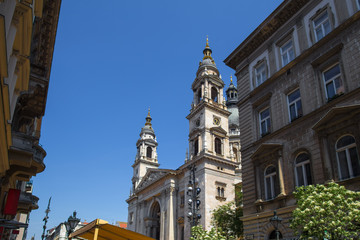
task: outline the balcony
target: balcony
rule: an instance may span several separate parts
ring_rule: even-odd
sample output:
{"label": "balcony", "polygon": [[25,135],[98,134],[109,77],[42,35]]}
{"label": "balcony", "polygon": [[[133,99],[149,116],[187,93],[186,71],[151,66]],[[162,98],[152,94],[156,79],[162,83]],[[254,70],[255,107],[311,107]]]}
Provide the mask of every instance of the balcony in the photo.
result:
{"label": "balcony", "polygon": [[24,213],[28,213],[35,209],[37,209],[39,208],[38,203],[39,198],[35,196],[30,193],[25,192],[21,192],[20,195],[18,205],[18,212]]}
{"label": "balcony", "polygon": [[12,134],[12,145],[9,150],[10,167],[10,171],[11,175],[16,176],[16,179],[24,181],[28,181],[31,177],[41,172],[45,169],[44,159],[46,155],[46,151],[40,146],[38,142],[38,138],[24,133],[13,131]]}

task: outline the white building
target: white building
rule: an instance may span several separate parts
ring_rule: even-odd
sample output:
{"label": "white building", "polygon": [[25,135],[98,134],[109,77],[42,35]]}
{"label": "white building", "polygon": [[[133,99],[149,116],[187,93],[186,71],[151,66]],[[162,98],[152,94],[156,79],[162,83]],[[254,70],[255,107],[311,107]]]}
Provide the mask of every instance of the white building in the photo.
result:
{"label": "white building", "polygon": [[241,182],[240,165],[241,160],[240,153],[240,135],[238,121],[238,110],[236,106],[237,92],[236,87],[231,83],[226,92],[229,98],[226,103],[223,91],[225,85],[211,55],[212,51],[207,43],[203,52],[204,56],[200,64],[192,87],[194,94],[193,101],[190,113],[187,117],[189,121],[189,153],[184,163],[177,170],[165,169],[160,169],[157,157],[157,143],[155,133],[152,127],[150,112],[146,118],[146,122],[140,133],[140,139],[136,142],[137,154],[133,165],[132,192],[128,200],[128,229],[135,231],[154,238],[163,240],[182,239],[190,239],[190,225],[187,215],[189,211],[188,201],[190,198],[187,194],[191,171],[188,167],[195,166],[195,186],[200,188],[199,198],[201,202],[198,212],[201,216],[199,223],[209,230],[211,219],[211,211],[220,205],[234,200],[235,194],[234,184]]}

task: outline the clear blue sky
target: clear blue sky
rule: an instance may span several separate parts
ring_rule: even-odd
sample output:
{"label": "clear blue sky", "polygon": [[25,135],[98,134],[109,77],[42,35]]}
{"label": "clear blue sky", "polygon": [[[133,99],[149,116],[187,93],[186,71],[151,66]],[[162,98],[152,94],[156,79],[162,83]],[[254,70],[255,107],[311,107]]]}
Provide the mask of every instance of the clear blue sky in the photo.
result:
{"label": "clear blue sky", "polygon": [[33,178],[34,188],[33,194],[39,197],[39,209],[31,213],[27,240],[35,234],[35,239],[41,239],[44,212],[47,206],[48,200],[52,195],[51,210],[49,216],[48,229],[66,221],[75,209],[82,221],[91,221],[99,217],[112,223],[116,221],[127,221],[127,205],[125,201],[128,197],[131,185],[132,169],[136,153],[136,143],[141,129],[144,125],[148,107],[151,107],[152,124],[158,139],[158,158],[161,168],[175,169],[183,164],[188,143],[188,122],[185,117],[189,114],[192,97],[191,85],[195,77],[199,61],[202,60],[207,34],[213,53],[213,57],[227,87],[234,72],[222,62],[282,1],[258,0],[249,1],[245,0],[192,0],[173,1],[169,0],[142,0],[136,1],[126,0],[84,1],[62,0],[45,116],[43,120],[42,133],[40,141],[47,153],[45,160],[46,168],[44,172]]}

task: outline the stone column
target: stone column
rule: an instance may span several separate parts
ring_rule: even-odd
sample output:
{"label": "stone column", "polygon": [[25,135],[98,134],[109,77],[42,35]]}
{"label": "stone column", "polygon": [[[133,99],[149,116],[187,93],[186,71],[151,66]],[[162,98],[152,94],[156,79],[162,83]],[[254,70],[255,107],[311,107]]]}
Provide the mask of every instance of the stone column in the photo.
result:
{"label": "stone column", "polygon": [[323,156],[324,170],[324,180],[327,181],[334,180],[334,177],[332,169],[332,165],[330,159],[328,148],[328,140],[326,135],[322,135],[321,137],[320,148],[320,152],[321,152]]}
{"label": "stone column", "polygon": [[278,172],[279,178],[278,176],[279,181],[280,193],[279,195],[283,196],[286,195],[285,192],[284,184],[284,180],[282,168],[282,156],[280,151],[282,150],[279,150],[278,163]]}
{"label": "stone column", "polygon": [[168,235],[167,239],[170,240],[175,240],[175,223],[174,216],[174,202],[175,196],[174,198],[175,191],[175,187],[171,186],[168,190],[169,194],[168,205],[167,223]]}
{"label": "stone column", "polygon": [[257,200],[262,199],[261,188],[261,183],[260,185],[261,177],[260,178],[261,174],[259,166],[255,166],[256,187],[257,199]]}

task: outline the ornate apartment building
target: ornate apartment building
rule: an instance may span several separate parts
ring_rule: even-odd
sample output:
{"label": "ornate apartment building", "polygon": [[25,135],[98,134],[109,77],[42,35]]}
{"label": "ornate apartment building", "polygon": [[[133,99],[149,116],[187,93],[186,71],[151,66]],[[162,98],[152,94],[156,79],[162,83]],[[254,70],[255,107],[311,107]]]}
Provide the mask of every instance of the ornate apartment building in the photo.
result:
{"label": "ornate apartment building", "polygon": [[61,0],[0,0],[0,233],[2,239],[14,239],[18,234],[18,240],[23,238],[23,230],[27,228],[28,213],[32,210],[38,208],[37,202],[38,198],[32,194],[32,185],[29,179],[45,169],[44,159],[46,153],[39,143],[41,123],[45,110],[53,53]]}
{"label": "ornate apartment building", "polygon": [[[235,185],[241,181],[240,168],[240,144],[238,120],[238,110],[236,104],[237,90],[232,82],[226,91],[228,100],[226,102],[223,93],[224,83],[211,55],[212,51],[207,43],[203,52],[204,56],[197,71],[195,79],[192,84],[193,96],[190,113],[187,117],[189,121],[189,151],[185,160],[176,170],[166,169],[160,169],[157,154],[157,143],[150,112],[146,118],[146,122],[140,133],[140,139],[136,142],[137,154],[133,165],[132,192],[127,200],[128,206],[128,229],[135,231],[156,239],[165,240],[182,240],[190,238],[190,224],[188,217],[190,197],[187,193],[189,184],[194,188],[200,188],[199,197],[200,203],[198,212],[201,216],[199,223],[209,230],[211,219],[211,210],[222,204],[235,200]],[[191,167],[196,167],[194,183]]]}
{"label": "ornate apartment building", "polygon": [[360,0],[286,0],[269,16],[225,59],[225,63],[236,71],[238,91],[239,124],[241,133],[244,210],[244,230],[246,239],[269,239],[273,237],[274,229],[269,220],[275,210],[283,220],[279,228],[282,237],[288,239],[296,237],[289,227],[292,212],[296,203],[292,194],[296,186],[325,183],[332,180],[353,190],[360,191],[360,59]]}

